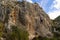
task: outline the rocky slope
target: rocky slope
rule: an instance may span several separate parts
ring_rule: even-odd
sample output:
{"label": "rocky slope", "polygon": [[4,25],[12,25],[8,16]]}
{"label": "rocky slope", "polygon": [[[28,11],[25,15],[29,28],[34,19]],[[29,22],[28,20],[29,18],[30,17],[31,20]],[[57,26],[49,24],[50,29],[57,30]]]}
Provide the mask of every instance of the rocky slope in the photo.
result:
{"label": "rocky slope", "polygon": [[57,19],[56,17],[54,21],[53,19],[53,26],[57,32],[58,33],[60,34],[60,16],[57,17]]}
{"label": "rocky slope", "polygon": [[31,40],[35,37],[41,36],[42,37],[49,37],[49,38],[53,36],[51,32],[51,27],[52,29],[51,25],[51,21],[49,17],[48,16],[39,5],[35,3],[36,4],[29,3],[24,1],[22,2],[18,2],[15,1],[11,2],[7,2],[5,3],[1,2],[0,5],[0,20],[4,22],[4,27],[8,29],[9,31],[13,30],[11,28],[11,26],[15,25],[13,26],[20,26],[17,28],[20,28],[24,30],[25,28],[26,30],[29,34],[29,40]]}

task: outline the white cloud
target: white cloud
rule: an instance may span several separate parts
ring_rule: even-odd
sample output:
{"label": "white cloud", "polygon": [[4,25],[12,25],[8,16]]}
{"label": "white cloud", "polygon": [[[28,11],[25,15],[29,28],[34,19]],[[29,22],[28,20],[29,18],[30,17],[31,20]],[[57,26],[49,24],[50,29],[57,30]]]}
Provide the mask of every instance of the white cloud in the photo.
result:
{"label": "white cloud", "polygon": [[54,19],[60,15],[60,10],[56,10],[56,11],[49,12],[49,14],[48,14],[51,19]]}
{"label": "white cloud", "polygon": [[60,0],[55,0],[51,6],[53,8],[60,9]]}
{"label": "white cloud", "polygon": [[25,0],[28,2],[33,3],[32,0]]}
{"label": "white cloud", "polygon": [[[48,13],[48,14],[52,20],[53,19],[54,19],[60,15],[60,0],[54,0],[53,3],[50,8],[53,10],[50,10]],[[55,8],[57,10],[54,10]],[[54,8],[54,9],[53,9],[53,8]]]}

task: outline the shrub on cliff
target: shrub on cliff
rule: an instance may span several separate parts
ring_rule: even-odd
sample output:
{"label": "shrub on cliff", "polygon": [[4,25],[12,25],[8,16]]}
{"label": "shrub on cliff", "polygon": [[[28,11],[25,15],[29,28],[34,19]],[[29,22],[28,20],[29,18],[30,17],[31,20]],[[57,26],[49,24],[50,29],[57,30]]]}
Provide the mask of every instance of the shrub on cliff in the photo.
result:
{"label": "shrub on cliff", "polygon": [[3,22],[0,21],[0,37],[2,37],[3,33]]}
{"label": "shrub on cliff", "polygon": [[27,31],[20,29],[15,26],[12,26],[12,31],[9,35],[7,39],[8,40],[28,40],[28,35]]}

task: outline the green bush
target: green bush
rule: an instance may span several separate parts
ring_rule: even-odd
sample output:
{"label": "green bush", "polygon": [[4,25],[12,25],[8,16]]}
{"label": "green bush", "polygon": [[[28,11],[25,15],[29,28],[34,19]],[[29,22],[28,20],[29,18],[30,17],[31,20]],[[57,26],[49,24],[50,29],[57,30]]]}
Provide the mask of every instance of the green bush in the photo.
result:
{"label": "green bush", "polygon": [[60,37],[53,36],[55,37],[51,38],[41,37],[34,38],[33,40],[60,40]]}
{"label": "green bush", "polygon": [[7,39],[8,40],[28,40],[28,32],[25,30],[19,29],[18,27],[14,26],[12,26],[12,32],[9,34],[7,35],[9,35]]}
{"label": "green bush", "polygon": [[0,37],[2,37],[3,33],[3,22],[0,21]]}

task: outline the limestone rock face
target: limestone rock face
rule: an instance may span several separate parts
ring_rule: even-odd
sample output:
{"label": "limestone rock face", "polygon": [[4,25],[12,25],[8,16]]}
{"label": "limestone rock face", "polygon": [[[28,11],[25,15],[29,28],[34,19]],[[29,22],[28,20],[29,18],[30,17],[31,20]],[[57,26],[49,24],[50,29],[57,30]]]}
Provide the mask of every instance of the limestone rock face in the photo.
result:
{"label": "limestone rock face", "polygon": [[[0,4],[1,5],[0,8],[0,20],[1,20],[5,23],[5,27],[6,27],[10,30],[12,25],[19,26],[20,29],[21,27],[24,31],[25,28],[27,30],[29,34],[29,38],[30,40],[34,38],[35,37],[41,36],[42,37],[52,37],[53,36],[51,32],[51,27],[52,29],[51,25],[51,21],[49,17],[48,16],[39,5],[35,3],[36,4],[29,3],[24,1],[22,2],[15,2],[17,1],[10,3],[6,3],[6,5]],[[12,5],[12,3],[13,3],[13,4]]]}

